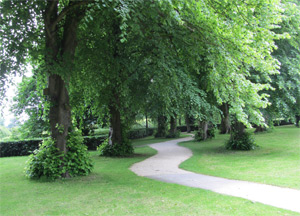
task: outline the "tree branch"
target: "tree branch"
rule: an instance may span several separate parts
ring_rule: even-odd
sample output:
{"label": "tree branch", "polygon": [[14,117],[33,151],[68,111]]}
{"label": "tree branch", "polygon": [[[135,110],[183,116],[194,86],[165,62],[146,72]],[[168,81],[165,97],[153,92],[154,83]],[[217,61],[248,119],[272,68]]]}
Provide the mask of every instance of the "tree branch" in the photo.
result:
{"label": "tree branch", "polygon": [[57,17],[55,21],[53,22],[52,26],[56,26],[68,13],[76,7],[79,6],[84,5],[95,2],[93,1],[80,1],[78,2],[73,3],[75,4],[71,4],[63,9]]}

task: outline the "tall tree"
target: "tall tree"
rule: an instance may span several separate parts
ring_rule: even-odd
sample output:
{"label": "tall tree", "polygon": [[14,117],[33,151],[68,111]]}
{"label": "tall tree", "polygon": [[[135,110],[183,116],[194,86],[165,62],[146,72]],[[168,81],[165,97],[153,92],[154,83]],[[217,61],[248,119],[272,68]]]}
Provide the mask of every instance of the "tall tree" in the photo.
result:
{"label": "tall tree", "polygon": [[[74,61],[74,57],[77,45],[77,35],[80,22],[84,17],[90,1],[63,1],[55,0],[53,1],[2,1],[0,5],[1,15],[1,47],[2,45],[1,54],[2,59],[1,66],[1,73],[2,77],[9,73],[16,73],[22,69],[29,60],[34,64],[40,64],[39,73],[48,76],[48,88],[44,90],[44,94],[48,95],[50,103],[49,118],[51,131],[51,135],[59,151],[64,154],[68,153],[67,140],[68,132],[72,130],[71,113],[71,109],[69,101],[68,82],[72,73]],[[68,174],[66,169],[62,175],[67,178]]]}

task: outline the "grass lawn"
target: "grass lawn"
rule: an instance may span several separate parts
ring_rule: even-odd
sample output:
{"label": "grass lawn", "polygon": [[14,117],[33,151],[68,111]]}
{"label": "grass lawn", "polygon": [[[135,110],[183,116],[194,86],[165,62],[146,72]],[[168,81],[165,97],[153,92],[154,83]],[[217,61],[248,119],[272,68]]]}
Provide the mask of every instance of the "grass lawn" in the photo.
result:
{"label": "grass lawn", "polygon": [[[59,180],[50,182],[44,181],[29,180],[24,175],[24,164],[28,157],[14,157],[0,158],[0,215],[104,215],[189,215],[244,215],[300,215],[293,212],[288,211],[258,203],[254,203],[248,200],[222,195],[208,191],[172,184],[164,183],[137,176],[128,169],[133,163],[143,160],[151,155],[156,154],[154,150],[148,147],[135,148],[136,154],[134,157],[126,158],[111,158],[99,157],[96,152],[91,152],[91,157],[95,164],[93,173],[88,176],[75,178],[66,180]],[[147,142],[155,142],[149,138]],[[141,144],[146,142],[134,141]]]}
{"label": "grass lawn", "polygon": [[229,140],[229,135],[217,135],[215,139],[210,140],[203,142],[185,142],[180,145],[190,148],[193,152],[194,156],[180,165],[181,168],[195,172],[215,176],[223,177],[233,179],[244,180],[292,188],[300,189],[300,129],[293,126],[279,126],[270,132],[266,132],[254,135],[256,142],[261,148],[251,151],[230,151],[225,149],[224,146],[225,140]]}

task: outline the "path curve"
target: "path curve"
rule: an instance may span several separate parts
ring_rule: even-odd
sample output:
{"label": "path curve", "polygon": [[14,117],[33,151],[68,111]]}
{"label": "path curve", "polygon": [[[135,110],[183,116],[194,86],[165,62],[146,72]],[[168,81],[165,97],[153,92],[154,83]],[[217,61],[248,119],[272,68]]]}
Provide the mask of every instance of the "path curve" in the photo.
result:
{"label": "path curve", "polygon": [[300,213],[300,190],[285,188],[257,183],[237,180],[233,180],[205,175],[195,173],[180,169],[179,166],[182,162],[186,160],[192,156],[192,152],[190,149],[176,145],[180,142],[192,140],[192,137],[184,138],[148,145],[159,152],[157,154],[143,161],[137,163],[131,166],[130,170],[137,174],[137,175],[165,182],[178,184],[198,188],[209,190],[217,193],[239,197],[269,205],[293,211]]}

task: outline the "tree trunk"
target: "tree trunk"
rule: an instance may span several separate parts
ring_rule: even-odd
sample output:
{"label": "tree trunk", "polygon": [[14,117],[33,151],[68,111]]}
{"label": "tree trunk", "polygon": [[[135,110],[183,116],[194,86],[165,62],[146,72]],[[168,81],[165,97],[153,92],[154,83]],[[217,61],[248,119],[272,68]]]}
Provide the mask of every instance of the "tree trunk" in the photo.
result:
{"label": "tree trunk", "polygon": [[[45,34],[46,50],[48,51],[45,55],[45,60],[48,70],[49,77],[48,80],[48,89],[45,89],[44,94],[49,96],[51,102],[49,115],[51,130],[51,137],[55,140],[57,148],[65,154],[68,150],[66,145],[67,141],[67,136],[72,124],[71,119],[71,109],[69,101],[69,94],[66,85],[65,80],[63,80],[62,76],[57,73],[59,71],[51,71],[57,67],[63,67],[67,71],[64,75],[67,80],[70,74],[77,44],[77,31],[79,22],[84,17],[85,9],[76,7],[83,2],[70,2],[67,7],[74,9],[64,14],[62,12],[58,15],[58,1],[47,1],[46,8],[44,14]],[[63,19],[64,21],[63,27],[59,28]],[[67,171],[62,177],[68,177]],[[58,35],[62,33],[62,38]]]}
{"label": "tree trunk", "polygon": [[66,138],[70,129],[71,125],[71,109],[69,103],[69,97],[68,92],[66,88],[65,83],[59,75],[49,75],[49,86],[48,90],[49,90],[50,101],[52,105],[50,108],[50,120],[51,132],[52,132],[51,136],[56,142],[57,148],[62,152],[66,154],[67,150],[66,144],[67,140]]}
{"label": "tree trunk", "polygon": [[258,126],[257,126],[254,132],[256,133],[263,132],[267,131],[267,128],[260,125]]}
{"label": "tree trunk", "polygon": [[296,121],[296,126],[299,127],[300,115],[296,115],[295,117]]}
{"label": "tree trunk", "polygon": [[223,103],[221,107],[220,106],[222,113],[223,111],[223,114],[220,127],[220,133],[223,134],[229,134],[231,130],[230,120],[229,109],[229,105],[227,103]]}
{"label": "tree trunk", "polygon": [[185,117],[185,121],[187,129],[187,133],[190,133],[191,132],[190,119],[188,115],[186,113]]}
{"label": "tree trunk", "polygon": [[175,139],[177,132],[177,121],[176,114],[173,118],[173,115],[170,120],[170,128],[169,135],[170,137],[174,137]]}
{"label": "tree trunk", "polygon": [[232,126],[232,132],[234,132],[238,134],[240,136],[242,136],[245,132],[245,128],[246,128],[244,124],[240,122],[236,121]]}
{"label": "tree trunk", "polygon": [[147,114],[145,115],[146,121],[146,136],[148,136],[148,118]]}
{"label": "tree trunk", "polygon": [[110,125],[109,144],[114,145],[121,145],[123,141],[122,131],[121,116],[119,109],[118,109],[113,105],[109,107],[110,115],[111,115],[110,124]]}
{"label": "tree trunk", "polygon": [[206,140],[208,137],[208,122],[206,121],[202,121],[198,120],[198,133],[202,138],[202,140]]}
{"label": "tree trunk", "polygon": [[163,115],[159,115],[158,118],[158,127],[157,132],[155,136],[156,137],[164,137],[166,136],[167,124],[166,126],[167,120],[168,119],[164,116]]}

